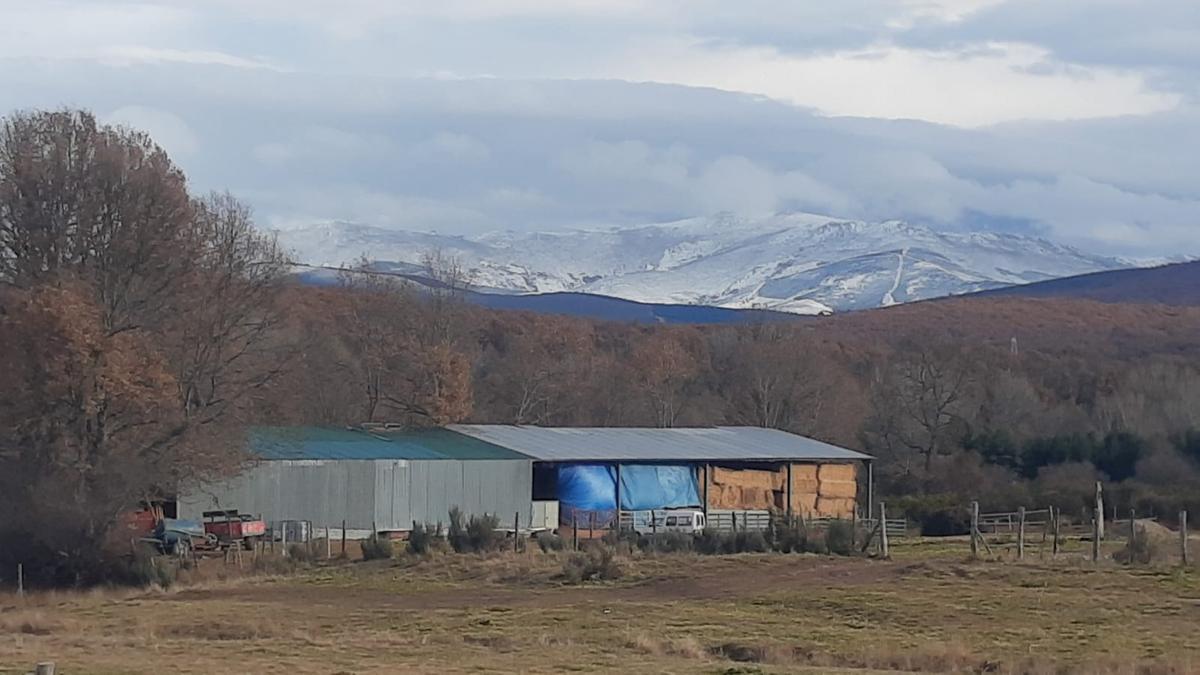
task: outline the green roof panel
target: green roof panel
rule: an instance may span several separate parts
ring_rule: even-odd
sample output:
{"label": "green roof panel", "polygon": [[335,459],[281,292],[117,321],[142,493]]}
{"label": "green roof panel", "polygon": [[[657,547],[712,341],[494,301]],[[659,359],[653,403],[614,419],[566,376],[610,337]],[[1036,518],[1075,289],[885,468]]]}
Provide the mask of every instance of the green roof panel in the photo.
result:
{"label": "green roof panel", "polygon": [[382,459],[437,460],[528,459],[524,455],[486,441],[445,429],[402,430],[390,429],[361,430],[312,427],[255,427],[249,433],[249,451],[260,458],[270,460],[371,460]]}

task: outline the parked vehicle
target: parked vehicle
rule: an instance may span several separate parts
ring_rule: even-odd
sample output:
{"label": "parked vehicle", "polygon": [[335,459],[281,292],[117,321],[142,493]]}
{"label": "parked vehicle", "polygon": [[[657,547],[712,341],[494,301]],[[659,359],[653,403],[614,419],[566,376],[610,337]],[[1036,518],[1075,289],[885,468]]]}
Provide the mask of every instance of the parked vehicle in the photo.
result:
{"label": "parked vehicle", "polygon": [[247,550],[253,550],[256,544],[267,533],[267,527],[265,521],[258,517],[240,513],[235,509],[203,512],[204,522],[203,528],[206,534],[213,536],[224,547],[238,542]]}
{"label": "parked vehicle", "polygon": [[183,519],[162,518],[157,523],[151,535],[142,539],[157,547],[160,552],[167,554],[177,555],[182,557],[195,550],[205,550],[215,548],[216,538],[207,534],[204,527],[200,522]]}
{"label": "parked vehicle", "polygon": [[703,511],[691,509],[672,509],[668,510],[640,511],[633,512],[632,523],[633,530],[639,534],[646,535],[668,532],[679,532],[694,535],[702,533],[706,525],[706,518]]}

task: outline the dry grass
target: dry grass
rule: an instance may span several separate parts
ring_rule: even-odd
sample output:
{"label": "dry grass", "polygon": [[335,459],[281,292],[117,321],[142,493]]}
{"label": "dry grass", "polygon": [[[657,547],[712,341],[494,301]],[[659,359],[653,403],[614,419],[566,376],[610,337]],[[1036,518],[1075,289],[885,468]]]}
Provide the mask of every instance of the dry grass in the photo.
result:
{"label": "dry grass", "polygon": [[1095,566],[1078,560],[966,563],[961,549],[944,550],[945,543],[896,544],[894,563],[805,555],[647,556],[621,560],[627,574],[617,582],[567,587],[558,579],[565,554],[444,555],[319,567],[294,576],[213,579],[164,591],[106,591],[35,594],[18,603],[10,596],[0,596],[0,674],[50,658],[70,673],[154,673],[163,662],[179,673],[250,671],[323,673],[518,671],[527,672],[898,672],[1095,673],[1151,675],[1198,672],[1193,655],[1200,654],[1200,574],[1164,567]]}

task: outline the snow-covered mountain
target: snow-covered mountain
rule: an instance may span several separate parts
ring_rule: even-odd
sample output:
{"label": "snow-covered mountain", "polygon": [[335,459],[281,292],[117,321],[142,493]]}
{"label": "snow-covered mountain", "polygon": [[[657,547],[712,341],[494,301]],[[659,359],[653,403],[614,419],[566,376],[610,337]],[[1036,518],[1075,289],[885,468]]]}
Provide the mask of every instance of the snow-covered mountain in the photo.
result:
{"label": "snow-covered mountain", "polygon": [[279,232],[281,240],[301,263],[342,267],[364,257],[375,261],[417,266],[431,250],[460,260],[479,289],[521,293],[576,291],[658,303],[702,304],[738,308],[758,307],[807,314],[869,308],[1129,266],[1124,260],[1092,255],[1039,238],[1014,234],[943,232],[900,221],[870,223],[793,213],[750,219],[728,214],[641,226],[542,233],[501,232],[469,237],[384,229],[341,221]]}

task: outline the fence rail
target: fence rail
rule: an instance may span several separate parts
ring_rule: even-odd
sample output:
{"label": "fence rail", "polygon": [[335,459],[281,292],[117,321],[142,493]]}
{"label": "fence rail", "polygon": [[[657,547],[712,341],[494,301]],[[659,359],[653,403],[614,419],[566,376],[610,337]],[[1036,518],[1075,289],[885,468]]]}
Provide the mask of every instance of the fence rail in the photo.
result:
{"label": "fence rail", "polygon": [[[906,519],[900,518],[895,519],[889,518],[884,521],[888,537],[891,538],[908,536],[908,532],[907,528],[908,524]],[[879,520],[875,518],[859,518],[859,525],[869,531],[874,531]]]}

